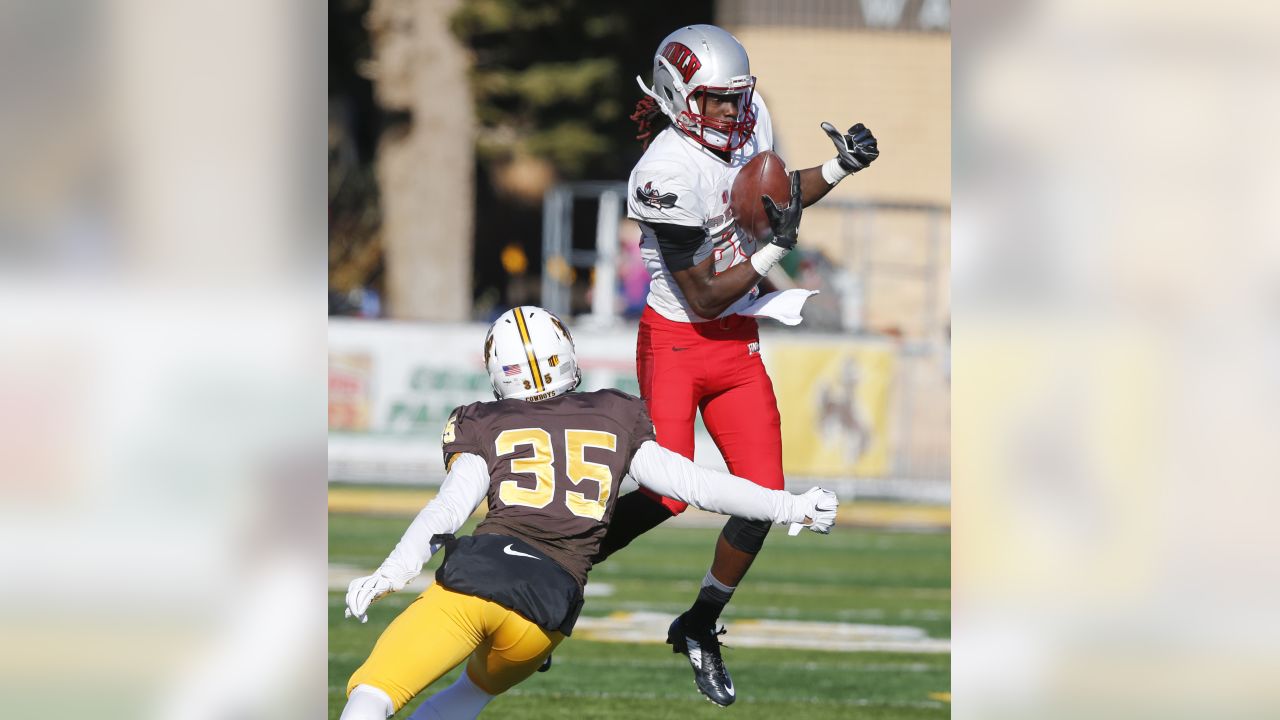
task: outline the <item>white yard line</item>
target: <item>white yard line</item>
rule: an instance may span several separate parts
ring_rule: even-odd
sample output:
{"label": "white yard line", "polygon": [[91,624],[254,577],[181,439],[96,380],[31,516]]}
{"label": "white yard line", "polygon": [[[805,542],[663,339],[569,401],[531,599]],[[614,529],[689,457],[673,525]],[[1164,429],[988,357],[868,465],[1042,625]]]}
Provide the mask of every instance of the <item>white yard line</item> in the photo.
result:
{"label": "white yard line", "polygon": [[[921,628],[861,623],[825,622],[772,619],[727,620],[724,624],[730,633],[724,639],[732,647],[765,647],[853,652],[878,651],[928,653],[950,653],[950,640],[930,638]],[[606,642],[662,643],[673,615],[647,610],[617,612],[605,617],[580,617],[572,637]],[[329,589],[344,591],[352,579],[368,573],[369,569],[340,565],[329,565]],[[433,573],[425,573],[409,583],[404,592],[422,592],[433,580]],[[587,585],[587,596],[608,596],[613,594],[613,586],[597,582]]]}
{"label": "white yard line", "polygon": [[[630,700],[689,700],[689,694],[677,691],[664,692],[650,691],[597,691],[545,690],[530,686],[518,686],[508,691],[503,695],[560,699],[593,699],[623,701]],[[884,701],[861,698],[856,699],[836,698],[825,696],[812,696],[808,697],[786,697],[785,702],[793,704],[850,707],[882,707],[924,709],[934,709],[947,707],[945,703],[938,701]],[[767,696],[760,700],[771,700]]]}
{"label": "white yard line", "polygon": [[[764,647],[825,650],[849,652],[872,651],[950,653],[950,640],[929,638],[919,627],[782,620],[735,620],[724,622],[728,632],[723,641],[732,647]],[[642,611],[617,613],[604,617],[584,617],[579,620],[573,636],[599,641],[645,643],[663,642],[672,619],[668,614]]]}

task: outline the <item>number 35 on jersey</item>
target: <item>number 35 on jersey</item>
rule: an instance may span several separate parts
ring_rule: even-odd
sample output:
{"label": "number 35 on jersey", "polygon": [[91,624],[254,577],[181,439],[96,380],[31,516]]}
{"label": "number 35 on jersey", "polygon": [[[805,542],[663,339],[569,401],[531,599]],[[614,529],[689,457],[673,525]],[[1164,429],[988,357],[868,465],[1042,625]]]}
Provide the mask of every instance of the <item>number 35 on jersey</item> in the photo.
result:
{"label": "number 35 on jersey", "polygon": [[[505,505],[546,508],[556,497],[556,447],[550,432],[541,428],[520,428],[502,431],[495,440],[495,451],[500,456],[511,454],[524,445],[532,449],[532,456],[510,459],[510,473],[535,479],[531,488],[527,479],[509,479],[501,482],[498,497]],[[603,517],[613,487],[613,476],[609,466],[585,460],[587,448],[598,448],[612,452],[617,451],[617,437],[613,433],[597,430],[565,429],[561,446],[565,455],[561,460],[570,484],[565,487],[563,502],[573,515],[600,521]]]}

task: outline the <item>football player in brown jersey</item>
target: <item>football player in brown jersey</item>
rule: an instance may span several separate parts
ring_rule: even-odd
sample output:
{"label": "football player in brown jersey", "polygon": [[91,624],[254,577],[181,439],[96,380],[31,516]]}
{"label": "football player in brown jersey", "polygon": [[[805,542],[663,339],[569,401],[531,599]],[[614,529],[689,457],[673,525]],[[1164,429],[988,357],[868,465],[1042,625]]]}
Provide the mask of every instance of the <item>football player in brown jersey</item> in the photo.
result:
{"label": "football player in brown jersey", "polygon": [[[764,488],[736,476],[704,469],[654,442],[654,430],[642,400],[618,391],[572,392],[581,381],[571,335],[561,321],[543,308],[524,306],[506,312],[489,328],[483,354],[497,400],[458,407],[450,416],[442,437],[447,475],[437,496],[420,512],[378,571],[350,583],[346,615],[366,621],[369,604],[411,581],[441,544],[447,552],[434,583],[387,627],[364,664],[351,676],[342,720],[384,720],[403,708],[416,694],[466,659],[466,670],[454,684],[421,703],[412,720],[475,718],[491,699],[530,676],[572,630],[582,606],[585,580],[612,516],[622,477],[629,473],[642,487],[706,510],[756,520],[800,525],[827,534],[835,520],[837,501],[832,492],[816,487],[801,495]],[[452,538],[481,501],[488,501],[488,514],[471,536]]]}

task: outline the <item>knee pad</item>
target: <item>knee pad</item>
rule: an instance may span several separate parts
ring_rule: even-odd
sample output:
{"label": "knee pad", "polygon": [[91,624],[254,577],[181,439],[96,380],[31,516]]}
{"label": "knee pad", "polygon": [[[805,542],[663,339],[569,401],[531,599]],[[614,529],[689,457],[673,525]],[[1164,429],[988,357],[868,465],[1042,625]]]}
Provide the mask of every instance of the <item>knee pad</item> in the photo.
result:
{"label": "knee pad", "polygon": [[768,521],[761,520],[757,521],[746,520],[736,517],[731,517],[724,527],[722,534],[727,542],[736,549],[753,555],[758,553],[761,549],[772,524]]}

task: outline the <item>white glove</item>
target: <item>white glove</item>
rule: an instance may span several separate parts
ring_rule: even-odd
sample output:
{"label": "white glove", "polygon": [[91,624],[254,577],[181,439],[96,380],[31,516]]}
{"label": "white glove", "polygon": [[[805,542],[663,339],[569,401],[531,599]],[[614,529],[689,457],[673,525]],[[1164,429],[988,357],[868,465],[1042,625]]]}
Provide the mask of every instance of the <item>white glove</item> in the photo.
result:
{"label": "white glove", "polygon": [[345,618],[359,618],[361,623],[367,622],[367,610],[373,602],[390,593],[403,589],[405,583],[396,581],[378,572],[371,575],[355,579],[350,583],[346,599]]}
{"label": "white glove", "polygon": [[[798,497],[795,507],[795,518],[787,533],[792,536],[797,535],[801,529],[807,529],[822,534],[828,534],[835,522],[838,500],[834,492],[820,487],[814,487]],[[806,518],[812,521],[805,523]]]}

